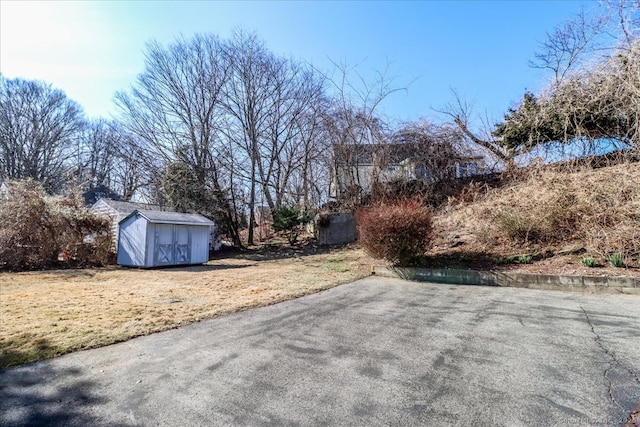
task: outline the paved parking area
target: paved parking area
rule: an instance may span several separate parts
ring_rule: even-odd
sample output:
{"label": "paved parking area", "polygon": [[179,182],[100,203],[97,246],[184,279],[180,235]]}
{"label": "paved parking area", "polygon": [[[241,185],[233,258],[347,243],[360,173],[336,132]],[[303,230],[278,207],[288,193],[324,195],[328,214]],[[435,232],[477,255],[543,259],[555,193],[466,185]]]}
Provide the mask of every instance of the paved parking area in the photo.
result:
{"label": "paved parking area", "polygon": [[0,425],[203,425],[393,425],[397,426],[428,425],[528,426],[621,425],[640,400],[640,296],[592,295],[521,289],[438,285],[372,277],[296,300],[220,318],[94,350],[71,354],[60,358],[0,371]]}

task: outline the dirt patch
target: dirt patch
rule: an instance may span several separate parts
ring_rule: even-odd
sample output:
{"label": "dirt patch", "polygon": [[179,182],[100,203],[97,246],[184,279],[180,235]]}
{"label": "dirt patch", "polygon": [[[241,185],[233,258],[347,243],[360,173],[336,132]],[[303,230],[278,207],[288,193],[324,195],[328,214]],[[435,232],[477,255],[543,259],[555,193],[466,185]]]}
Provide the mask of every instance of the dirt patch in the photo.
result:
{"label": "dirt patch", "polygon": [[0,368],[56,356],[76,350],[101,346],[160,331],[208,318],[283,301],[319,291],[366,276],[374,262],[355,246],[326,250],[309,245],[298,248],[266,248],[240,253],[224,254],[203,266],[149,270],[127,269],[117,267],[92,269],[13,273],[0,273]]}

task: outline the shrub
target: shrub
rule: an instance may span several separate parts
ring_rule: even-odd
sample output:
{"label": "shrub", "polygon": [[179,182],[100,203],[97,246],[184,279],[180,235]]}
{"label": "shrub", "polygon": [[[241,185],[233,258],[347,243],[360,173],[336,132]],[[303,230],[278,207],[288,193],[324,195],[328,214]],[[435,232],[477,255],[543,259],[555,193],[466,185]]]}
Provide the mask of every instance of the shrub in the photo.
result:
{"label": "shrub", "polygon": [[34,181],[28,181],[9,183],[7,187],[6,200],[0,201],[0,259],[2,263],[1,267],[13,269],[22,269],[40,265],[53,263],[57,258],[57,253],[52,242],[54,238],[54,231],[48,226],[50,217],[45,199],[46,195],[41,186]]}
{"label": "shrub", "polygon": [[63,253],[76,265],[88,265],[103,264],[114,258],[110,252],[109,221],[93,214],[83,205],[80,196],[64,197],[56,197],[48,196],[39,184],[31,180],[9,183],[5,199],[0,201],[0,268],[15,270],[54,267],[58,261],[58,254]]}
{"label": "shrub", "polygon": [[273,211],[273,229],[285,235],[291,245],[295,244],[299,235],[303,232],[305,224],[309,223],[313,217],[309,211],[303,210],[295,206],[291,206],[289,207],[283,207]]}
{"label": "shrub", "polygon": [[541,223],[534,217],[518,212],[503,211],[495,214],[493,220],[496,225],[497,231],[509,239],[518,243],[525,244],[531,241],[538,241],[541,234]]}
{"label": "shrub", "polygon": [[591,257],[583,257],[581,260],[582,265],[586,267],[592,268],[597,266],[597,262],[596,262],[595,258]]}
{"label": "shrub", "polygon": [[387,204],[382,204],[371,207],[362,208],[356,212],[356,221],[359,240],[364,249],[375,258],[384,259],[396,265],[408,265],[424,254],[430,245],[432,237],[432,215],[430,209],[416,201],[410,200],[403,200]]}

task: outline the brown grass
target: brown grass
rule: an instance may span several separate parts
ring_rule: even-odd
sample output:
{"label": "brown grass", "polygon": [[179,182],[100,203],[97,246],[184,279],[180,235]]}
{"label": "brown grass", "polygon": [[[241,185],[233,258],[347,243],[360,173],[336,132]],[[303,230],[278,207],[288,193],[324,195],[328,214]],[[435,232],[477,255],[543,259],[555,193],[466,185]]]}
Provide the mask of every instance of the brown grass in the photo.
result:
{"label": "brown grass", "polygon": [[607,256],[613,252],[622,255],[630,268],[640,268],[640,163],[627,163],[596,169],[585,169],[570,171],[560,171],[547,168],[532,169],[511,183],[499,188],[483,188],[472,197],[453,201],[435,216],[434,225],[441,238],[436,244],[438,250],[450,251],[445,240],[453,234],[462,235],[467,239],[461,243],[459,238],[454,252],[482,252],[490,256],[502,256],[526,253],[539,254],[544,258],[557,254],[594,257],[601,266],[605,266]]}
{"label": "brown grass", "polygon": [[101,346],[176,327],[189,323],[254,307],[267,305],[327,289],[368,275],[373,262],[357,246],[315,253],[315,249],[285,253],[281,251],[260,251],[214,260],[203,266],[150,270],[125,269],[116,267],[93,269],[14,273],[0,273],[0,368],[56,356],[76,350]]}

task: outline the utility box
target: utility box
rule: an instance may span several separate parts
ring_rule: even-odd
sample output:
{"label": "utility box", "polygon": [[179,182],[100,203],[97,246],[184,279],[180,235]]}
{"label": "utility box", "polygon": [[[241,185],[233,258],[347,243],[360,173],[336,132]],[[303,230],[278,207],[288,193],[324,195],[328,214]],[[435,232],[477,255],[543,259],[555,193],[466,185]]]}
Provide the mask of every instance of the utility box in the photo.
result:
{"label": "utility box", "polygon": [[209,247],[210,233],[214,226],[214,222],[201,215],[174,212],[158,211],[136,210],[119,222],[119,230],[117,252],[117,264],[124,266],[149,268],[163,266],[185,265],[206,263],[209,258]]}
{"label": "utility box", "polygon": [[356,240],[356,227],[354,215],[350,213],[333,213],[318,215],[315,220],[318,240],[319,245],[337,245],[349,243]]}

